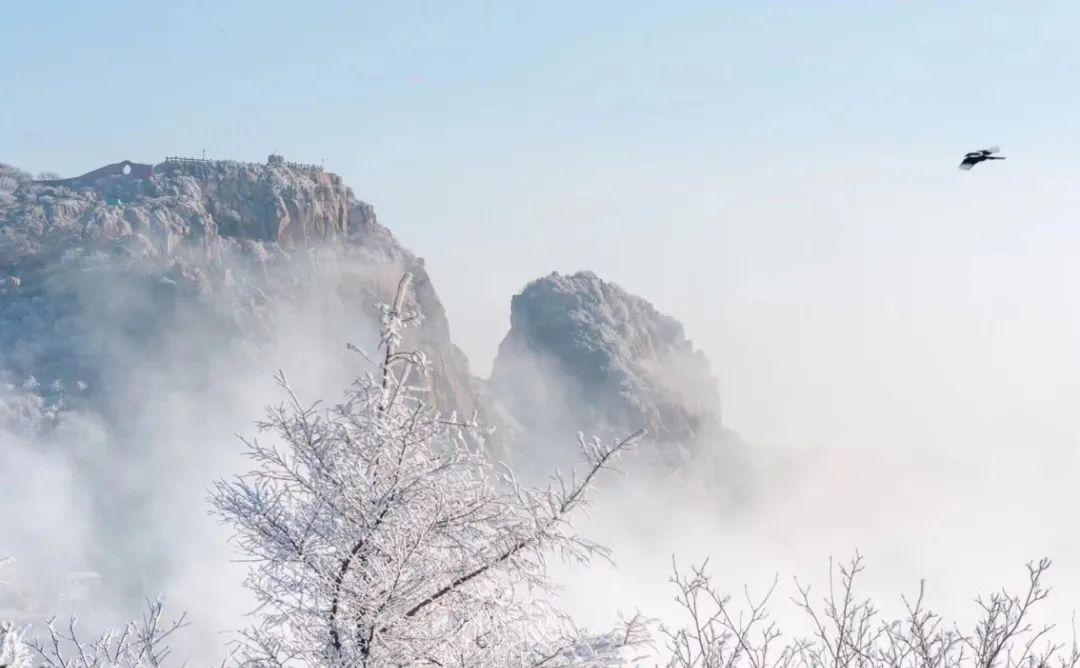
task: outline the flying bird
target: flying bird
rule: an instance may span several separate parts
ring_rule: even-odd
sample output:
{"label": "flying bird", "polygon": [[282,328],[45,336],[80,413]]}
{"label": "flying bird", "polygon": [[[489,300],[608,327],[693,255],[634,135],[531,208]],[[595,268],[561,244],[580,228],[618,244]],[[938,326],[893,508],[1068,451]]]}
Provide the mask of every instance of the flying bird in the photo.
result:
{"label": "flying bird", "polygon": [[991,155],[1000,151],[1000,147],[994,146],[989,148],[982,150],[967,153],[958,168],[962,170],[969,170],[975,165],[986,160],[1002,160],[1006,157]]}

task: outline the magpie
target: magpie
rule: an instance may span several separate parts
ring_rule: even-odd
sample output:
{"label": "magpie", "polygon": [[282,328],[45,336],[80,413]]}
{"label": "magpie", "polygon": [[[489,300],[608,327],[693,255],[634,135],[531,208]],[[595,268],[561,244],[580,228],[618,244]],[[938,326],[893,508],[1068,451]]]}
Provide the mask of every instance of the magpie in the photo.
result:
{"label": "magpie", "polygon": [[969,170],[975,165],[986,160],[1002,160],[1006,157],[991,155],[1001,150],[997,145],[986,149],[967,153],[958,168],[962,170]]}

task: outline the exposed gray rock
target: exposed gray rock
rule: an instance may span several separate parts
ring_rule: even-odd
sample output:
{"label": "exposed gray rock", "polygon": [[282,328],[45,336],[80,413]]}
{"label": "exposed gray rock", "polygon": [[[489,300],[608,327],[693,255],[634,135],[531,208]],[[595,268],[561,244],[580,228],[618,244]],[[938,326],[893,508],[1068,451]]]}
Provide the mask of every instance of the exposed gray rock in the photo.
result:
{"label": "exposed gray rock", "polygon": [[511,330],[499,347],[490,382],[513,422],[511,428],[522,433],[565,442],[578,428],[610,437],[646,428],[654,441],[691,452],[705,435],[722,433],[718,387],[705,356],[686,338],[681,323],[657,311],[650,303],[587,271],[569,275],[553,274],[530,283],[511,303]]}
{"label": "exposed gray rock", "polygon": [[[379,224],[371,206],[357,199],[338,175],[277,160],[268,165],[221,161],[166,162],[156,166],[149,178],[114,175],[57,184],[34,183],[26,173],[0,164],[0,277],[0,363],[0,368],[15,379],[35,375],[43,384],[85,382],[91,387],[84,397],[97,397],[124,369],[132,353],[159,355],[162,337],[196,323],[204,346],[257,347],[283,311],[274,305],[330,295],[361,320],[376,323],[375,300],[388,298],[402,271],[413,272],[416,297],[424,317],[416,342],[435,363],[434,389],[440,408],[470,417],[478,406],[466,358],[450,340],[447,316],[422,263]],[[340,331],[341,347],[353,332]]]}

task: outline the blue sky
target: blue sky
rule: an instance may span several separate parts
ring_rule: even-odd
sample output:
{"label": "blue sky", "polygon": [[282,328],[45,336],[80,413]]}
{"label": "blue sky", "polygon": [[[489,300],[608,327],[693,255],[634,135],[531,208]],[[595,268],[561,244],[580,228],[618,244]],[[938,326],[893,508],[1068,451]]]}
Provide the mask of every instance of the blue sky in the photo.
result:
{"label": "blue sky", "polygon": [[[986,430],[983,400],[1016,414],[1017,432],[1034,421],[1055,438],[1071,439],[1080,359],[1073,350],[1076,299],[1063,286],[1075,284],[1077,169],[1072,154],[1080,143],[1080,7],[1072,2],[543,2],[439,3],[281,2],[9,2],[0,13],[0,160],[31,170],[75,174],[118,159],[156,161],[173,154],[259,160],[273,152],[338,171],[410,248],[425,258],[449,310],[454,335],[483,374],[508,323],[509,297],[531,279],[554,270],[594,269],[682,319],[718,369],[731,422],[761,440],[841,442],[912,439],[925,443]],[[955,168],[964,151],[1000,143],[1009,159],[964,173]],[[975,397],[967,413],[939,409],[959,393]],[[1035,393],[1005,400],[994,382]]]}
{"label": "blue sky", "polygon": [[947,142],[961,144],[1037,123],[1043,136],[1029,138],[1039,146],[1061,131],[1074,131],[1077,46],[1072,34],[1080,13],[1072,3],[932,2],[675,3],[662,9],[651,3],[355,3],[330,1],[313,6],[288,2],[86,2],[6,3],[0,53],[7,63],[4,113],[5,155],[58,168],[97,164],[101,150],[145,153],[207,150],[239,157],[263,157],[267,144],[308,159],[326,158],[365,175],[367,157],[424,152],[434,164],[523,150],[547,163],[547,153],[650,156],[727,151],[746,153],[829,142],[834,151],[879,147],[904,153]]}

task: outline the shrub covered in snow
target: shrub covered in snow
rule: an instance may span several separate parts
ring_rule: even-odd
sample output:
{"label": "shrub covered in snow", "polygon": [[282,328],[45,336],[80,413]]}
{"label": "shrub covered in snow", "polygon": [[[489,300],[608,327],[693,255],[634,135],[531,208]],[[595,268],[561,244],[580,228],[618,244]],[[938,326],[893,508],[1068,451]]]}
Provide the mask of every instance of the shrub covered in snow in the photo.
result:
{"label": "shrub covered in snow", "polygon": [[219,484],[213,500],[218,513],[236,528],[239,549],[253,565],[247,583],[259,599],[258,625],[247,632],[241,652],[250,659],[274,665],[436,665],[481,666],[618,664],[624,650],[642,642],[644,625],[636,616],[613,634],[593,638],[579,632],[537,596],[550,588],[544,560],[552,552],[583,563],[608,554],[605,548],[573,533],[568,519],[585,506],[590,485],[635,439],[637,435],[608,445],[580,440],[587,466],[581,477],[556,477],[546,489],[529,488],[492,466],[488,456],[462,436],[476,424],[436,412],[427,397],[427,359],[420,353],[399,348],[405,328],[418,322],[420,313],[409,307],[409,275],[405,275],[393,304],[382,306],[381,356],[374,373],[357,381],[342,404],[331,408],[304,404],[278,376],[289,397],[287,404],[272,409],[262,426],[268,438],[248,443],[254,469],[250,474]]}

